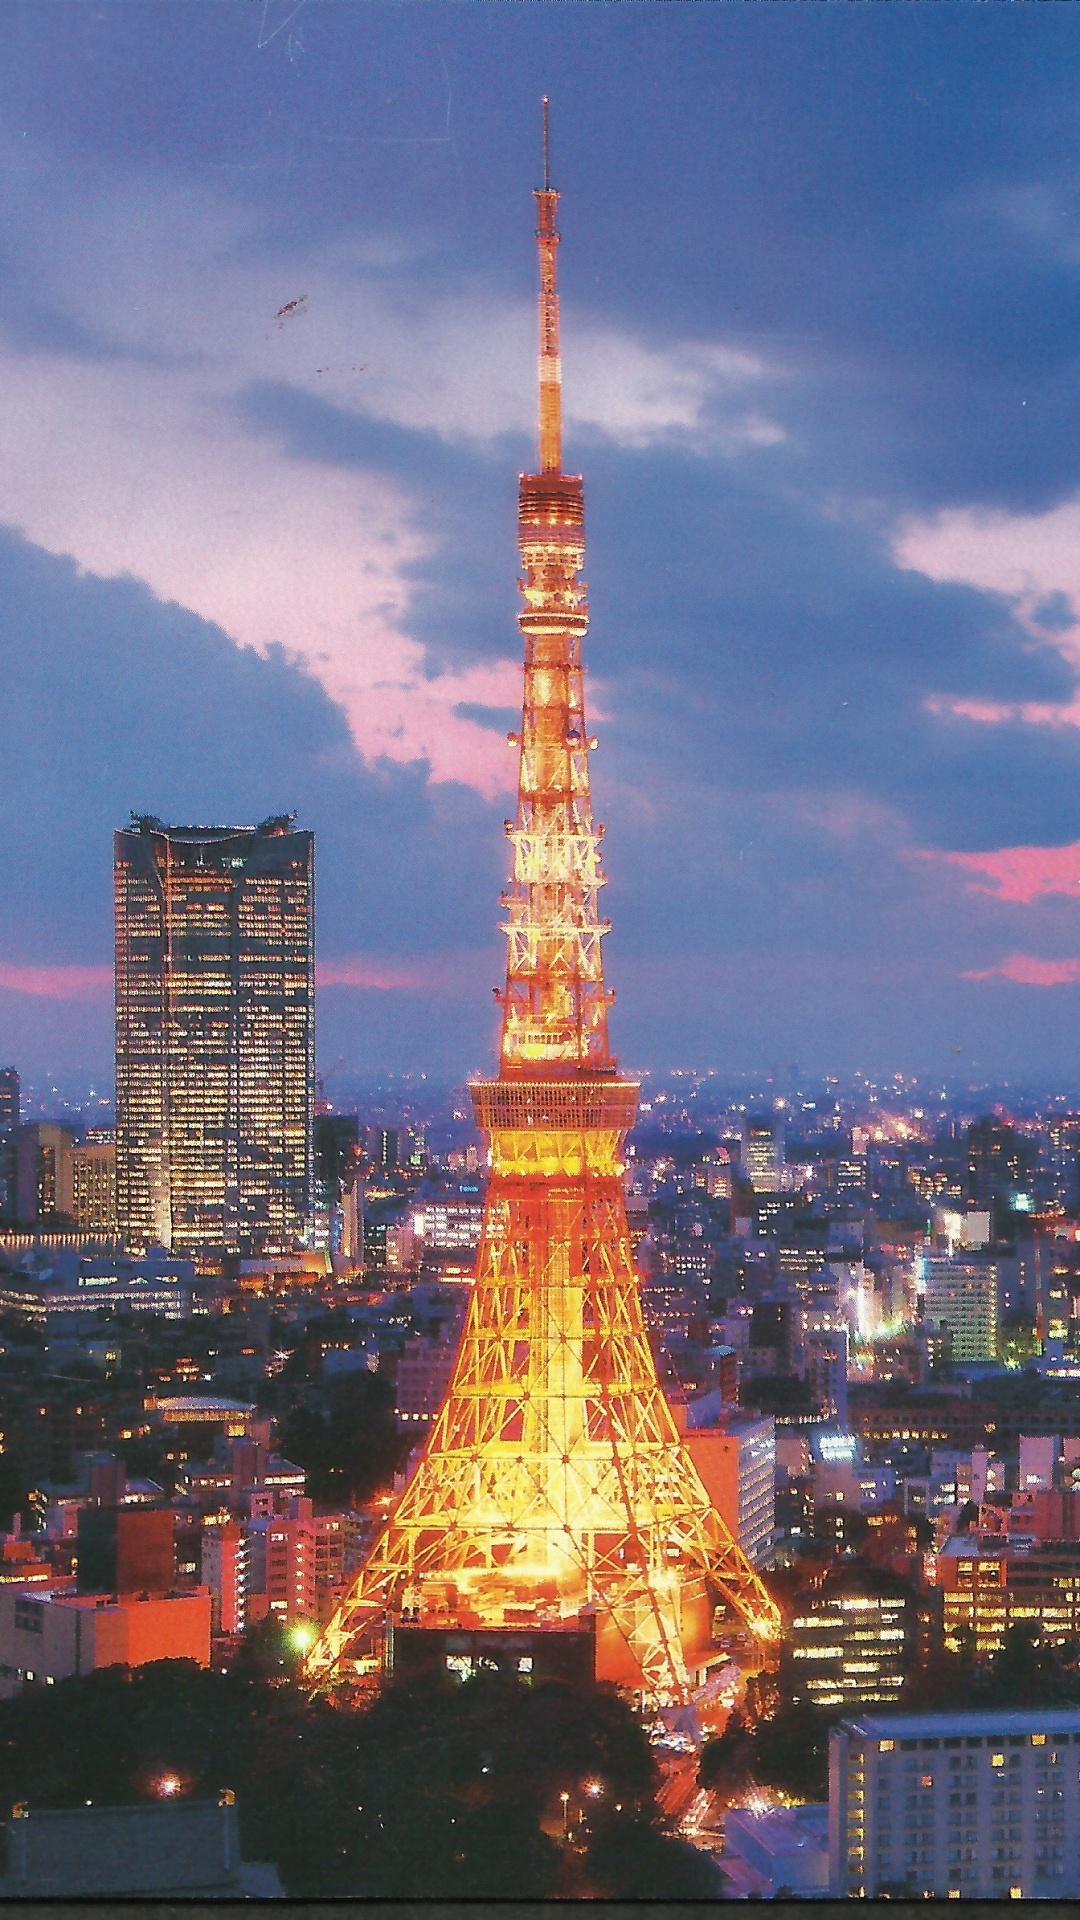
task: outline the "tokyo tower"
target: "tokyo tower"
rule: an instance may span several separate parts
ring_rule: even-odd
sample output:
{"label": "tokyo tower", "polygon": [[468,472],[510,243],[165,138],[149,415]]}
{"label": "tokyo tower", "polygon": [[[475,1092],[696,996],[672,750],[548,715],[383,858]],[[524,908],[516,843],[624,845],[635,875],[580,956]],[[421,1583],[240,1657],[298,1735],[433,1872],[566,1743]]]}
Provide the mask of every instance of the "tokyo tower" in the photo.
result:
{"label": "tokyo tower", "polygon": [[520,480],[519,513],[525,664],[517,815],[506,829],[513,851],[513,881],[505,900],[508,955],[498,1078],[471,1086],[477,1123],[490,1140],[490,1176],[477,1271],[453,1378],[422,1459],[351,1590],[308,1657],[307,1676],[318,1687],[370,1670],[384,1637],[419,1627],[563,1630],[587,1622],[595,1635],[595,1670],[656,1706],[688,1703],[708,1659],[717,1608],[736,1629],[770,1640],[779,1628],[776,1606],[704,1490],[660,1385],[643,1317],[624,1203],[622,1148],[636,1115],[639,1086],[619,1075],[610,1047],[601,947],[608,925],[598,912],[602,828],[593,824],[581,655],[586,625],[583,482],[563,471],[556,213],[559,195],[550,188],[545,101],[545,186],[537,195],[540,274],[539,471]]}

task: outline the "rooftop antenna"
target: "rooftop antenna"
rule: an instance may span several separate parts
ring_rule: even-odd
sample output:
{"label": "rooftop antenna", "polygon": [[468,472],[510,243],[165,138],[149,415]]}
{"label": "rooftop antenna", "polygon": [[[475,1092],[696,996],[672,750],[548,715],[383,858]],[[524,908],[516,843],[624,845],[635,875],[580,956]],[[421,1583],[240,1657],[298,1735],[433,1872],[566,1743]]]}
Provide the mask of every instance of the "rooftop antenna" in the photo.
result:
{"label": "rooftop antenna", "polygon": [[550,191],[550,144],[549,121],[549,97],[543,96],[543,135],[544,157],[544,192]]}

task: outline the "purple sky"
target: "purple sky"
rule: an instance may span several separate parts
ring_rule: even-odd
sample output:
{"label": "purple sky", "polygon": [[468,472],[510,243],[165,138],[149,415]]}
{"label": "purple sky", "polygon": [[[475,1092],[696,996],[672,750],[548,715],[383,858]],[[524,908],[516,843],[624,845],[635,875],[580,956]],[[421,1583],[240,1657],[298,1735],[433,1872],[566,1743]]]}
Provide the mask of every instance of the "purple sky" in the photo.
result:
{"label": "purple sky", "polygon": [[0,783],[0,1060],[109,1075],[112,831],[135,808],[179,820],[246,822],[291,807],[317,832],[322,1056],[354,1065],[463,1073],[491,1059],[512,760],[504,740],[518,696],[515,477],[533,458],[535,267],[532,237],[540,93],[552,95],[555,184],[560,187],[568,462],[586,473],[593,627],[588,644],[598,813],[606,822],[615,1042],[626,1064],[1014,1073],[1080,1071],[1080,14],[1072,7],[265,4],[8,3],[0,84],[0,145],[8,188],[0,214]]}

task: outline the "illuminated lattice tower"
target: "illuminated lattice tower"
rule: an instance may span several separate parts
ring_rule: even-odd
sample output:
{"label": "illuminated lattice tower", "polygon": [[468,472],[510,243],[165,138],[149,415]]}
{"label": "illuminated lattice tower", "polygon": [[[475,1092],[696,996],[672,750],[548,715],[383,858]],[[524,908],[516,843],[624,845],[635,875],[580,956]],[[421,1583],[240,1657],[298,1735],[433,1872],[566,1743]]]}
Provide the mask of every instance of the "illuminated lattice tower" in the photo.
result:
{"label": "illuminated lattice tower", "polygon": [[358,1578],[309,1657],[308,1676],[320,1686],[363,1669],[386,1626],[564,1627],[583,1618],[595,1625],[597,1671],[658,1704],[685,1701],[708,1648],[718,1604],[744,1629],[771,1638],[779,1621],[769,1594],[708,1498],[661,1388],[646,1333],[628,1233],[620,1154],[636,1113],[639,1087],[619,1076],[609,1046],[601,945],[607,926],[598,913],[601,829],[593,825],[581,652],[586,623],[582,478],[562,473],[556,192],[538,192],[540,268],[540,471],[519,483],[525,667],[517,817],[507,828],[514,854],[513,885],[505,899],[509,948],[498,1079],[472,1086],[477,1122],[490,1139],[490,1180],[477,1273],[453,1378],[422,1460]]}

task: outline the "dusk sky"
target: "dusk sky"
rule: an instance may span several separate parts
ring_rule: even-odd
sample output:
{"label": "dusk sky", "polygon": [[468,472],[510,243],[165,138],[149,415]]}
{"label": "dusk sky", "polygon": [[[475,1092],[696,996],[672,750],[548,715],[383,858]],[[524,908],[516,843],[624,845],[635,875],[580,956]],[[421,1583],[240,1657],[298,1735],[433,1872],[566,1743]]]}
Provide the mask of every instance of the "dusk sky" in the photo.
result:
{"label": "dusk sky", "polygon": [[560,223],[568,467],[585,473],[592,622],[587,648],[597,814],[605,823],[614,1041],[625,1067],[1024,1074],[1080,1082],[1080,11],[1046,5],[456,4],[2,0],[0,265],[0,1064],[111,1081],[112,832],[135,809],[181,822],[243,823],[292,808],[316,832],[322,1060],[456,1075],[491,1065],[514,759],[505,739],[520,699],[515,480],[535,459],[535,216],[541,94],[550,94]]}

